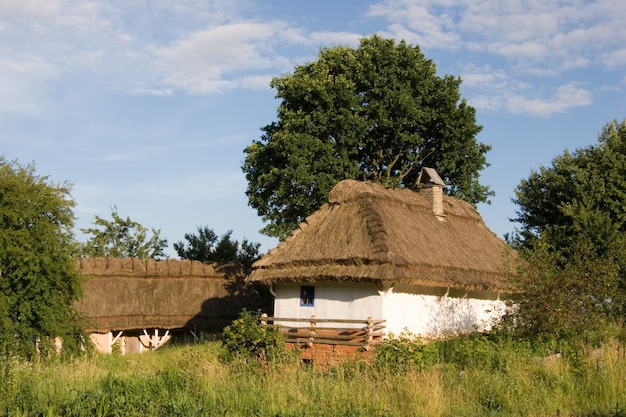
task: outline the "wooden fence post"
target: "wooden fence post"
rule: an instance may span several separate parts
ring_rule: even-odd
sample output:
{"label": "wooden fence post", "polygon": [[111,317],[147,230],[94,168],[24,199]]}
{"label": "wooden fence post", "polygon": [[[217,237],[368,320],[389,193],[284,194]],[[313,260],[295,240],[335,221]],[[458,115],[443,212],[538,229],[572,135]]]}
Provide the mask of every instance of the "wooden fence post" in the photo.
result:
{"label": "wooden fence post", "polygon": [[364,349],[369,350],[371,345],[373,342],[373,318],[368,316],[367,320],[366,337],[366,341]]}
{"label": "wooden fence post", "polygon": [[309,335],[309,339],[308,346],[311,347],[313,346],[316,334],[316,319],[315,321],[316,316],[312,314],[310,321]]}

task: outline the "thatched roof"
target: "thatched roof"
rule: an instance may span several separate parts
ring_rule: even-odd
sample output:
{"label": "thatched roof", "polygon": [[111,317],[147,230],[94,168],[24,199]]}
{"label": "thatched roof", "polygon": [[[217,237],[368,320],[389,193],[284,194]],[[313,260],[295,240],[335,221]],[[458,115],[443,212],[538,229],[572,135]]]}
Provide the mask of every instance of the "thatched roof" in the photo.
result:
{"label": "thatched roof", "polygon": [[86,258],[77,261],[77,266],[86,279],[83,299],[78,302],[77,307],[90,321],[87,331],[96,332],[153,328],[165,329],[216,326],[235,317],[244,306],[251,309],[259,306],[260,299],[257,293],[245,283],[246,274],[239,263],[219,264],[205,264],[195,261],[173,259],[160,261],[131,258]]}
{"label": "thatched roof", "polygon": [[488,229],[472,205],[458,199],[442,195],[445,216],[436,216],[433,212],[432,196],[427,190],[416,192],[407,189],[387,188],[373,183],[346,180],[339,183],[331,192],[327,203],[304,221],[292,235],[255,263],[249,280],[268,283],[285,282],[313,282],[323,280],[343,281],[404,282],[421,285],[474,290],[508,290],[510,260],[516,258],[504,242]]}

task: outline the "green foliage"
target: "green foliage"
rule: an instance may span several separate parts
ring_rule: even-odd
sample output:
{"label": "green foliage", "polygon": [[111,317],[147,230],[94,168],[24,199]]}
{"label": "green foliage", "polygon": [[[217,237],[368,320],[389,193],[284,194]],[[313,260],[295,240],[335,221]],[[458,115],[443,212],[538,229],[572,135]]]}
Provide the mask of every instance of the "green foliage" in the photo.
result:
{"label": "green foliage", "polygon": [[626,240],[624,233],[626,229],[626,166],[626,121],[607,124],[599,137],[599,144],[563,154],[554,158],[550,167],[542,167],[520,183],[516,190],[517,219],[522,226],[514,241],[524,259],[519,272],[518,293],[515,300],[518,306],[517,316],[508,322],[524,332],[561,337],[591,337],[608,323],[623,316],[626,285]]}
{"label": "green foliage", "polygon": [[459,370],[481,367],[500,371],[506,367],[507,359],[503,352],[510,352],[514,343],[517,355],[530,357],[531,348],[525,348],[521,342],[512,343],[511,339],[495,335],[481,334],[475,334],[452,338],[445,340],[436,340],[425,343],[422,339],[409,332],[404,332],[397,336],[391,335],[375,348],[375,363],[378,368],[392,373],[419,370],[438,365],[451,366]]}
{"label": "green foliage", "polygon": [[239,318],[233,321],[234,322],[223,330],[222,343],[231,356],[247,359],[259,360],[263,362],[279,359],[283,359],[287,357],[286,345],[284,337],[279,329],[274,327],[270,327],[261,324],[261,313],[244,310],[240,313]]}
{"label": "green foliage", "polygon": [[185,234],[184,237],[187,243],[180,241],[172,245],[182,259],[197,260],[203,262],[221,262],[238,261],[248,269],[259,257],[259,251],[260,243],[252,243],[245,239],[240,243],[231,238],[232,234],[230,230],[220,237],[211,229],[206,226],[197,228],[199,234]]}
{"label": "green foliage", "polygon": [[409,332],[404,332],[397,336],[392,334],[375,348],[375,363],[378,369],[385,370],[392,373],[405,372],[416,369],[423,369],[427,366],[430,366],[438,360],[436,349],[433,349],[434,344],[426,344],[419,338]]}
{"label": "green foliage", "polygon": [[437,77],[435,64],[424,56],[418,47],[373,36],[361,40],[359,48],[338,47],[322,49],[317,61],[296,67],[294,72],[272,80],[271,86],[277,90],[277,97],[282,100],[278,108],[278,121],[263,127],[263,136],[245,149],[246,157],[242,168],[248,181],[247,195],[251,206],[269,223],[263,230],[268,235],[284,238],[302,221],[325,202],[332,187],[344,179],[372,180],[388,186],[414,187],[420,168],[424,166],[436,167],[448,185],[447,192],[472,203],[485,202],[492,193],[478,181],[480,171],[487,165],[485,155],[491,146],[476,142],[476,136],[482,128],[475,123],[475,110],[460,97],[459,88],[461,80],[451,76]]}
{"label": "green foliage", "polygon": [[80,229],[84,233],[92,236],[79,250],[79,257],[114,257],[118,258],[127,257],[163,259],[167,257],[163,251],[167,246],[167,240],[160,237],[160,229],[151,228],[151,236],[148,236],[148,229],[128,217],[122,218],[117,211],[117,207],[112,207],[112,220],[108,220],[96,215],[93,222],[95,228]]}
{"label": "green foliage", "polygon": [[[560,246],[568,246],[571,241],[576,239],[576,231],[588,225],[587,232],[592,231],[599,219],[591,222],[582,216],[599,216],[605,224],[599,229],[596,244],[601,244],[606,233],[621,232],[626,229],[626,210],[623,203],[626,198],[626,119],[620,123],[615,121],[606,125],[599,136],[597,145],[579,149],[572,153],[568,151],[554,158],[550,167],[542,167],[537,171],[532,171],[529,177],[521,182],[517,188],[515,202],[518,207],[517,218],[513,220],[521,224],[519,242],[525,246],[531,245],[536,238],[541,238],[544,231],[551,228],[556,243]],[[607,222],[615,230],[607,230]],[[605,246],[611,246],[609,241]]]}
{"label": "green foliage", "polygon": [[73,241],[72,229],[74,222],[73,208],[74,202],[70,197],[71,184],[54,184],[46,177],[38,176],[33,165],[22,166],[15,162],[9,162],[0,156],[0,353],[7,352],[31,357],[36,354],[37,348],[43,357],[56,350],[54,343],[57,336],[63,340],[63,351],[70,353],[79,351],[82,332],[80,325],[81,321],[72,305],[81,295],[82,278],[77,270],[71,257]]}
{"label": "green foliage", "polygon": [[556,250],[548,245],[545,240],[537,240],[532,249],[522,249],[524,264],[519,268],[517,286],[520,291],[512,295],[510,302],[512,306],[511,314],[504,317],[501,326],[529,337],[555,337],[559,339],[577,339],[590,342],[602,335],[611,322],[619,318],[618,313],[623,303],[623,292],[619,288],[620,279],[618,266],[598,254],[591,241],[579,236],[580,239],[567,249],[578,256],[568,256],[566,261],[562,250]]}

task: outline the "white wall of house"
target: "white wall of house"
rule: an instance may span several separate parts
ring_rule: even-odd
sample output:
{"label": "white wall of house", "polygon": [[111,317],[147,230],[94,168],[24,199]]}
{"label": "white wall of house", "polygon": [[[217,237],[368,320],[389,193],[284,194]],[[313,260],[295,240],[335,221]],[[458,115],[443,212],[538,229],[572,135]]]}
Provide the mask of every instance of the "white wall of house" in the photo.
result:
{"label": "white wall of house", "polygon": [[[356,283],[326,283],[304,284],[316,287],[313,305],[307,306],[301,304],[301,284],[297,283],[277,284],[273,289],[276,296],[274,304],[274,317],[307,319],[314,315],[319,318],[365,320],[369,317],[386,320],[386,332],[398,335],[407,330],[414,335],[429,338],[434,338],[448,335],[489,330],[493,321],[502,315],[505,310],[504,301],[500,300],[497,293],[425,287],[398,283],[386,289],[380,289],[376,284]],[[285,326],[297,326],[303,324],[280,322]],[[321,322],[318,327],[324,327]]]}
{"label": "white wall of house", "polygon": [[505,305],[499,298],[497,293],[477,291],[469,291],[440,288],[434,288],[404,284],[396,284],[385,292],[381,292],[383,299],[383,316],[387,321],[387,332],[397,335],[407,330],[412,334],[428,338],[434,338],[448,335],[489,330],[494,319],[500,317],[504,311]]}
{"label": "white wall of house", "polygon": [[112,336],[111,331],[107,333],[93,333],[89,335],[90,339],[93,344],[96,351],[103,353],[111,353],[111,346]]}
{"label": "white wall of house", "polygon": [[[302,284],[316,288],[312,306],[301,305],[301,284],[288,283],[290,284],[276,284],[273,289],[275,294],[274,311],[274,316],[281,318],[299,318],[307,319],[314,315],[318,318],[365,320],[369,317],[380,319],[382,315],[381,297],[375,284],[337,283],[324,283]],[[280,323],[286,326],[297,326],[297,323]],[[336,327],[338,324],[329,324],[328,326]],[[362,325],[354,325],[354,327],[362,327]],[[320,322],[319,327],[325,326]]]}

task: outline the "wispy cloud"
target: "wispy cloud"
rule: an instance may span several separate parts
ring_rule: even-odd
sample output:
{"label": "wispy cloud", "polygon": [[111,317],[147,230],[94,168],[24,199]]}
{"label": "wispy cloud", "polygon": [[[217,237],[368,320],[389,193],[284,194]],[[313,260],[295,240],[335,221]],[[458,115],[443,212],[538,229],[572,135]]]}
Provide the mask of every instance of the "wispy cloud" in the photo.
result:
{"label": "wispy cloud", "polygon": [[0,20],[4,29],[21,24],[25,21],[31,22],[31,28],[43,21],[52,21],[58,16],[61,5],[59,1],[51,0],[35,0],[29,1],[11,0],[0,1]]}
{"label": "wispy cloud", "polygon": [[566,62],[567,66],[560,66],[559,70],[567,70],[573,66],[590,65],[602,55],[608,55],[616,49],[621,49],[626,37],[626,30],[623,20],[626,16],[626,7],[623,2],[616,3],[609,0],[602,0],[594,2],[562,2],[475,0],[442,1],[436,0],[386,0],[370,6],[369,16],[388,19],[390,31],[401,37],[412,38],[425,48],[445,48],[468,49],[499,55],[513,61],[532,61],[537,65],[551,66]]}
{"label": "wispy cloud", "polygon": [[17,55],[5,60],[0,60],[0,117],[23,113],[44,117],[45,113],[43,109],[47,103],[46,90],[45,86],[49,83],[55,81],[61,76],[61,72],[55,64],[41,57],[26,53]]}
{"label": "wispy cloud", "polygon": [[[86,205],[81,204],[82,210],[90,206],[89,201],[109,201],[108,203],[90,204],[94,207],[98,206],[102,209],[108,205],[114,204],[113,197],[131,196],[138,199],[144,198],[174,200],[178,198],[182,200],[193,199],[195,195],[198,200],[205,200],[207,196],[223,197],[228,195],[239,194],[246,184],[245,176],[238,170],[226,170],[222,171],[206,170],[189,172],[174,179],[166,177],[134,180],[130,179],[122,181],[116,178],[110,179],[106,182],[90,184],[84,182],[79,186],[74,186],[72,195]],[[85,210],[90,214],[94,210]]]}
{"label": "wispy cloud", "polygon": [[194,33],[182,39],[177,40],[166,46],[154,46],[150,48],[165,73],[163,83],[193,94],[206,94],[240,86],[233,74],[244,74],[274,67],[281,58],[272,47],[285,25],[280,22],[259,23],[253,22],[243,22],[218,26]]}
{"label": "wispy cloud", "polygon": [[570,83],[554,87],[547,87],[543,85],[533,85],[513,76],[503,69],[493,68],[489,66],[479,67],[469,65],[462,76],[464,88],[468,91],[471,104],[478,109],[487,110],[505,110],[511,113],[520,114],[526,114],[543,117],[548,117],[554,114],[559,113],[571,108],[586,106],[592,103],[592,92],[574,83]]}
{"label": "wispy cloud", "polygon": [[[370,6],[368,15],[388,20],[389,35],[416,43],[428,50],[458,50],[465,65],[475,62],[462,76],[472,105],[482,109],[497,110],[541,116],[548,116],[571,108],[590,105],[594,98],[588,89],[582,88],[574,81],[561,82],[561,86],[546,90],[541,87],[545,83],[551,84],[563,74],[577,69],[597,67],[601,70],[626,66],[626,51],[623,46],[626,42],[626,3],[617,4],[609,0],[590,2],[568,2],[473,0],[384,0]],[[493,62],[492,66],[479,69],[481,62]]]}
{"label": "wispy cloud", "polygon": [[165,97],[173,95],[175,90],[172,88],[164,88],[160,89],[154,88],[135,88],[137,89],[130,90],[130,94],[145,95],[157,96],[161,97]]}
{"label": "wispy cloud", "polygon": [[[405,1],[389,0],[371,6],[368,13],[369,17],[384,17],[391,22],[390,28],[391,32],[401,36],[394,36],[411,42],[417,43],[423,47],[456,48],[460,47],[458,34],[453,29],[455,24],[453,16],[447,13],[437,13],[440,9],[435,3],[431,4],[427,1]],[[446,2],[437,2],[443,6]]]}
{"label": "wispy cloud", "polygon": [[80,154],[72,154],[67,158],[79,161],[86,161],[94,163],[136,162],[154,159],[160,156],[167,154],[171,149],[164,146],[150,146],[138,147],[136,146],[128,147],[122,152],[115,152],[111,149],[120,149],[119,146],[114,145],[112,146],[105,146],[98,148],[91,147],[82,149]]}
{"label": "wispy cloud", "polygon": [[[11,42],[2,42],[0,69],[0,104],[0,113],[28,113],[42,116],[51,101],[50,90],[58,90],[78,77],[95,88],[135,95],[171,96],[178,92],[196,95],[214,94],[236,89],[266,89],[272,77],[291,70],[293,66],[314,58],[319,47],[341,44],[357,46],[361,34],[349,31],[295,26],[293,22],[247,13],[248,8],[258,11],[261,6],[249,0],[231,1],[156,0],[151,2],[112,0],[34,0],[30,1],[6,0],[0,3],[0,33]],[[562,111],[569,105],[555,105],[568,90],[569,80],[561,82],[562,88],[546,96],[537,89],[520,89],[518,84],[539,85],[542,79],[556,79],[567,71],[598,67],[618,70],[626,66],[626,3],[603,0],[592,2],[568,2],[476,0],[382,0],[369,6],[365,19],[385,21],[385,30],[377,32],[419,45],[427,52],[439,50],[459,54],[459,68],[473,62],[476,68],[493,61],[487,74],[465,73],[463,77],[471,92],[471,101],[492,109],[546,114],[531,109],[551,106]],[[587,105],[592,99],[591,93],[581,94],[580,87],[574,87],[574,99],[569,106]]]}
{"label": "wispy cloud", "polygon": [[606,63],[610,68],[622,67],[626,66],[626,48],[622,48],[611,51],[607,53],[602,56],[602,62]]}

